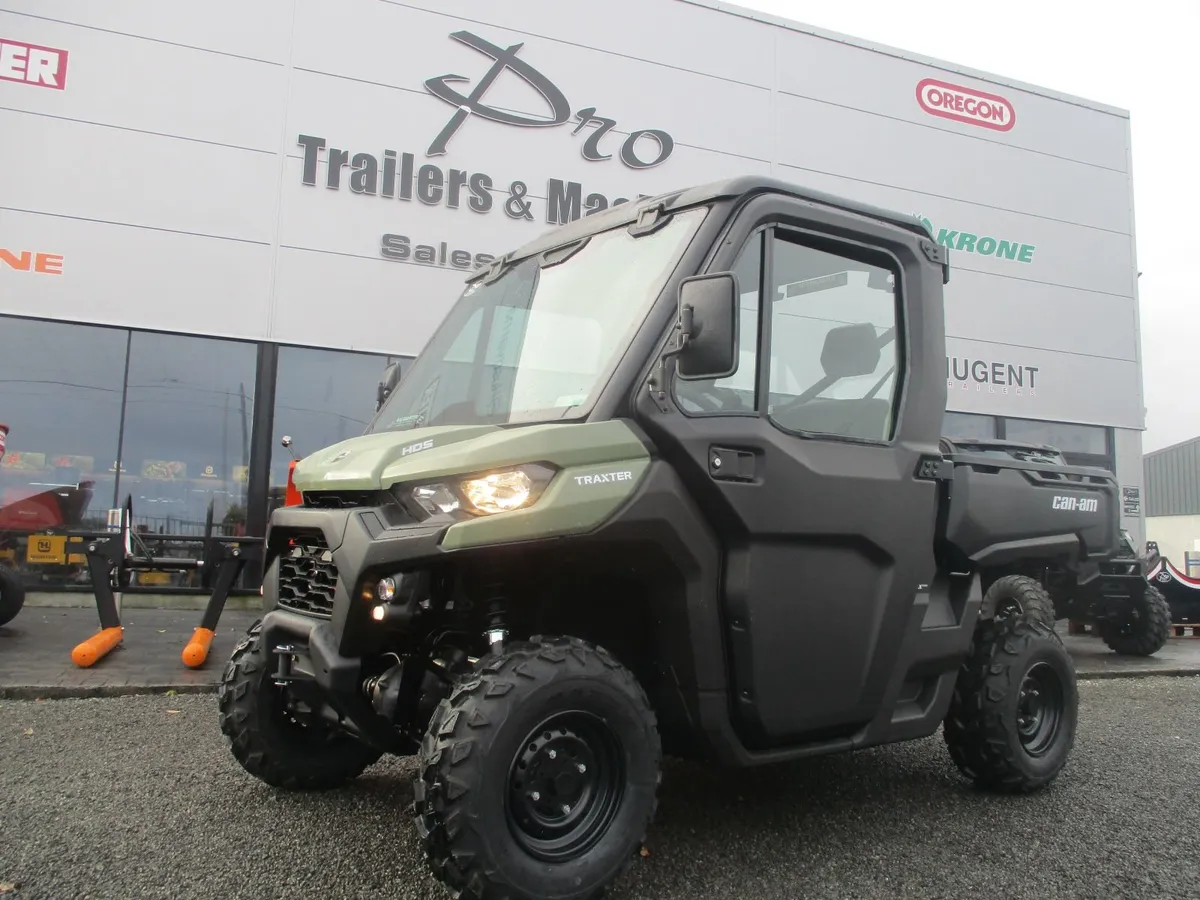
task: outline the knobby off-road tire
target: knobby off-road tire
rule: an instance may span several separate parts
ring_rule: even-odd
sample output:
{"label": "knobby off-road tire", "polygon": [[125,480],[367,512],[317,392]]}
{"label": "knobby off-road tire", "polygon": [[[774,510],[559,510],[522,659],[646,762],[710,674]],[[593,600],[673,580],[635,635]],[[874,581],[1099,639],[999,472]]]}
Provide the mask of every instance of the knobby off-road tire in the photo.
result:
{"label": "knobby off-road tire", "polygon": [[1105,644],[1119,655],[1151,656],[1164,646],[1170,635],[1171,611],[1167,600],[1155,587],[1147,585],[1144,595],[1139,599],[1131,599],[1131,615],[1114,621],[1106,621],[1100,624],[1100,635]]}
{"label": "knobby off-road tire", "polygon": [[21,610],[25,600],[25,589],[16,571],[0,565],[0,627],[14,619]]}
{"label": "knobby off-road tire", "polygon": [[1074,665],[1054,630],[1029,613],[985,621],[978,626],[969,657],[962,666],[943,730],[949,753],[961,772],[982,788],[1004,793],[1023,793],[1041,789],[1058,777],[1073,747],[1078,719],[1078,695]]}
{"label": "knobby off-road tire", "polygon": [[654,713],[634,676],[603,649],[572,638],[534,636],[528,643],[510,643],[501,655],[487,657],[437,706],[419,752],[414,805],[417,827],[432,871],[457,897],[485,900],[536,898],[581,900],[598,896],[634,862],[656,809],[662,751]]}
{"label": "knobby off-road tire", "polygon": [[1052,597],[1039,581],[1028,576],[1016,575],[1008,575],[998,579],[991,584],[985,594],[983,608],[992,616],[999,618],[1014,612],[1030,614],[1053,630],[1057,618]]}
{"label": "knobby off-road tire", "polygon": [[302,725],[290,718],[285,707],[282,689],[274,685],[271,673],[271,656],[262,641],[261,625],[259,621],[254,623],[234,650],[224,670],[218,694],[220,728],[230,741],[231,752],[244,769],[269,785],[294,790],[322,790],[336,787],[356,777],[381,757],[380,752],[330,727]]}

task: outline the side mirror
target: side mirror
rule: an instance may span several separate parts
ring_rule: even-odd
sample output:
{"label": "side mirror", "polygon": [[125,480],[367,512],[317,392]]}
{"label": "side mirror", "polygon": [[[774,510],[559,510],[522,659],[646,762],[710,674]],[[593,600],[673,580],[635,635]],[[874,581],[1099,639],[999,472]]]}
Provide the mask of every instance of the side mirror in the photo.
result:
{"label": "side mirror", "polygon": [[380,382],[377,389],[377,397],[376,412],[380,409],[384,403],[401,380],[401,368],[399,363],[392,363],[385,369],[383,377]]}
{"label": "side mirror", "polygon": [[679,311],[684,343],[678,355],[677,375],[684,380],[717,379],[731,376],[737,371],[739,357],[739,304],[740,292],[737,277],[731,272],[692,276],[681,283],[679,294]]}

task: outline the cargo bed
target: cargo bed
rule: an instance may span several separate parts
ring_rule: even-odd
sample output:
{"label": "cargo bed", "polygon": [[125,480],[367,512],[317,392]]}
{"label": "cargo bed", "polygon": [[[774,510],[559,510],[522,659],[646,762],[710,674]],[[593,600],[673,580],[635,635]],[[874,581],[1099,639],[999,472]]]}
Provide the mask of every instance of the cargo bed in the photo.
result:
{"label": "cargo bed", "polygon": [[942,440],[944,492],[939,511],[939,531],[945,547],[956,560],[988,568],[1041,560],[1074,566],[1110,558],[1120,553],[1119,489],[1114,474],[1104,469],[1068,465],[1057,448],[997,440]]}

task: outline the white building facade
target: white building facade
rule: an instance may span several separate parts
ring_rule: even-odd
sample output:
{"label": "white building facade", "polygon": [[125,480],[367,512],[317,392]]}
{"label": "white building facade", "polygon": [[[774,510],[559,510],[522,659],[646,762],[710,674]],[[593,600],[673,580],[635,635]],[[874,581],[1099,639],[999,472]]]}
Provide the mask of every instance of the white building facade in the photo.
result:
{"label": "white building facade", "polygon": [[345,0],[337,5],[308,0],[166,4],[145,0],[0,0],[0,421],[11,427],[0,487],[14,496],[40,485],[94,481],[90,515],[128,494],[150,530],[196,526],[211,501],[220,522],[257,532],[287,469],[278,436],[292,433],[301,452],[359,432],[373,411],[375,382],[387,361],[417,354],[461,289],[464,272],[554,225],[625,200],[739,174],[762,173],[921,216],[938,240],[955,249],[946,301],[949,432],[1055,443],[1076,459],[1114,466],[1126,496],[1124,526],[1144,540],[1140,517],[1142,397],[1129,118],[1123,111],[704,0],[610,0],[606,3]]}

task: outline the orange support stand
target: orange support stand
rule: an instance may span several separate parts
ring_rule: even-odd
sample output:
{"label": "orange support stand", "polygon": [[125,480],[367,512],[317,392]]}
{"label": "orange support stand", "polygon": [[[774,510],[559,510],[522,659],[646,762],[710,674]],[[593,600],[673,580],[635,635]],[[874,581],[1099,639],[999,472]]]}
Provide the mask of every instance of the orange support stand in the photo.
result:
{"label": "orange support stand", "polygon": [[215,633],[211,629],[203,627],[197,627],[182,653],[182,662],[190,668],[197,668],[203,665],[207,659]]}
{"label": "orange support stand", "polygon": [[[262,538],[247,537],[219,538],[212,535],[212,508],[210,504],[202,559],[155,557],[150,554],[141,540],[136,541],[142,552],[134,555],[131,532],[132,510],[131,498],[127,498],[125,508],[110,516],[109,531],[76,535],[85,539],[84,545],[102,631],[78,645],[72,652],[72,659],[79,667],[90,667],[120,645],[124,635],[120,619],[119,592],[132,572],[160,570],[216,572],[211,594],[200,622],[181,654],[183,663],[190,668],[202,667],[209,656],[220,616],[230,593],[247,563],[261,560]],[[160,540],[181,541],[196,540],[186,535],[156,535]]]}
{"label": "orange support stand", "polygon": [[[121,580],[121,563],[129,551],[131,513],[131,498],[127,498],[126,504],[116,517],[110,511],[109,528],[118,532],[106,540],[93,538],[85,543],[89,569],[95,595],[101,630],[76,646],[71,655],[76,665],[85,668],[90,667],[119,647],[123,639],[118,596],[114,591],[114,580],[119,591]],[[113,518],[119,519],[114,526]]]}
{"label": "orange support stand", "polygon": [[246,565],[259,559],[261,554],[261,540],[252,538],[238,538],[236,543],[225,543],[221,541],[212,541],[206,552],[206,567],[216,569],[216,575],[211,594],[200,622],[180,656],[184,664],[193,669],[203,666],[208,657],[219,621],[229,595]]}
{"label": "orange support stand", "polygon": [[104,628],[94,635],[77,645],[73,650],[71,656],[77,666],[85,668],[90,667],[103,658],[120,644],[123,638],[123,626],[119,626]]}

